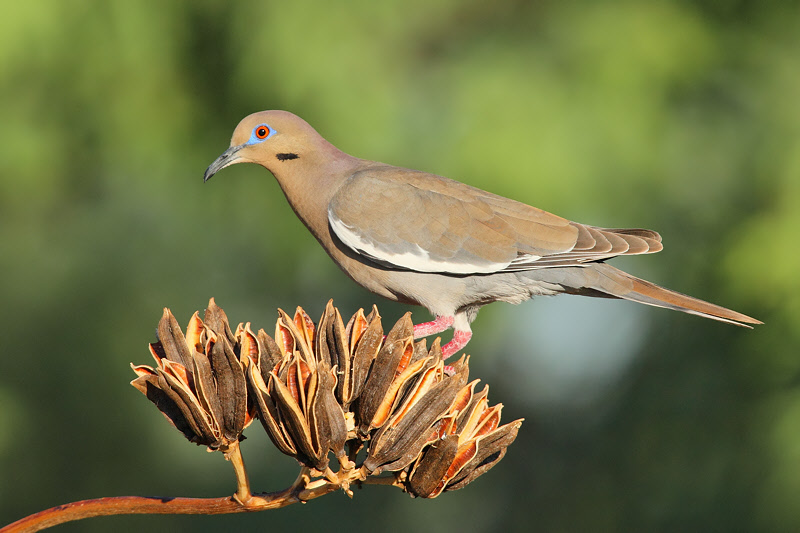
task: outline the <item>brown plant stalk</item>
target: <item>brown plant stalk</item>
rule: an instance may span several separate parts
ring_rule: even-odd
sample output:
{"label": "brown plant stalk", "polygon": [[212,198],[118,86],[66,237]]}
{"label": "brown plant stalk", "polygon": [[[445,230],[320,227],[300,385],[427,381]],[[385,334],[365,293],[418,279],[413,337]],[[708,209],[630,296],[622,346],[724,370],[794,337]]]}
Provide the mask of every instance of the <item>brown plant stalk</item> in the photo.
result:
{"label": "brown plant stalk", "polygon": [[0,533],[32,533],[64,523],[95,517],[136,514],[195,514],[212,515],[262,511],[276,509],[297,503],[306,502],[353,484],[396,485],[395,476],[364,478],[359,471],[350,471],[345,477],[334,473],[333,480],[325,478],[312,481],[309,467],[303,467],[296,481],[289,487],[280,491],[258,494],[242,493],[242,485],[233,496],[210,498],[126,496],[100,498],[77,501],[53,507],[25,517],[0,529]]}

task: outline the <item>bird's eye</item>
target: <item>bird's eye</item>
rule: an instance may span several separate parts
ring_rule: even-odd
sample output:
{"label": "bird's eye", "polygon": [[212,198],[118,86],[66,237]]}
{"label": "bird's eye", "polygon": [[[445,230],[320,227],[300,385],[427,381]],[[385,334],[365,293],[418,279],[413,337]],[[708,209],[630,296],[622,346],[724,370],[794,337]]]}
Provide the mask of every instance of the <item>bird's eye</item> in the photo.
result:
{"label": "bird's eye", "polygon": [[256,127],[254,134],[255,133],[256,138],[261,139],[261,140],[265,139],[269,136],[270,130],[267,126],[263,125]]}
{"label": "bird's eye", "polygon": [[253,128],[252,132],[250,137],[246,144],[250,144],[251,145],[260,143],[266,140],[274,135],[276,131],[266,124],[259,124]]}

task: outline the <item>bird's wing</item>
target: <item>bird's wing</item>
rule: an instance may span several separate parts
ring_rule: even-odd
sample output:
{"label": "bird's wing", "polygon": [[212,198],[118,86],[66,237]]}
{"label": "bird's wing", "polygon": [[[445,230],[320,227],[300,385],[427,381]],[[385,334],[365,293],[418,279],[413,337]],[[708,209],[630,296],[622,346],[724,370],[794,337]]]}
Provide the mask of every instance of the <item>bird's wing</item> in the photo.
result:
{"label": "bird's wing", "polygon": [[414,271],[459,274],[479,274],[580,264],[626,253],[645,253],[661,249],[658,234],[647,230],[606,230],[574,223],[545,211],[439,176],[387,166],[362,170],[351,176],[333,197],[328,210],[330,228],[346,246],[380,264]]}

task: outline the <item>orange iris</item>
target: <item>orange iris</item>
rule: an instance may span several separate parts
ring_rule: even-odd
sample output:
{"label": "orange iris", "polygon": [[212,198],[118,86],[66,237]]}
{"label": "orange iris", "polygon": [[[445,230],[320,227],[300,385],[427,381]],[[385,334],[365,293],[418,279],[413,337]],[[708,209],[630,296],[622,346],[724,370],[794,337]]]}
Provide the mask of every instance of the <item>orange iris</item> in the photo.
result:
{"label": "orange iris", "polygon": [[255,134],[258,139],[264,139],[269,135],[270,131],[268,127],[266,126],[260,126],[256,129]]}

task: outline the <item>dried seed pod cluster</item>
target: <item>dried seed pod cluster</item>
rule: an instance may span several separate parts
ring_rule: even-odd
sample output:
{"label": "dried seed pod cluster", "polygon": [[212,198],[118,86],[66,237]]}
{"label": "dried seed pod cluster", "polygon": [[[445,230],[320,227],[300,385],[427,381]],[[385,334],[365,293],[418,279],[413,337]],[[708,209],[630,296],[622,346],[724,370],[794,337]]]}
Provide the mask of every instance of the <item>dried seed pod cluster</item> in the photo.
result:
{"label": "dried seed pod cluster", "polygon": [[327,471],[331,452],[352,481],[387,472],[394,473],[394,483],[415,496],[436,498],[441,492],[463,487],[496,464],[514,440],[522,420],[500,426],[501,405],[487,406],[488,386],[476,393],[477,380],[468,383],[468,357],[463,357],[451,367],[445,367],[438,338],[428,350],[425,341],[414,342],[410,313],[401,318],[385,336],[377,308],[366,315],[361,309],[345,324],[338,310],[329,302],[317,326],[300,307],[292,317],[280,310],[273,338],[261,329],[255,334],[248,322],[231,331],[226,315],[211,301],[203,322],[194,314],[185,337],[167,309],[159,325],[159,342],[150,345],[157,367],[133,366],[139,376],[131,383],[144,393],[189,440],[216,450],[238,439],[253,417],[257,417],[277,448],[317,473]]}
{"label": "dried seed pod cluster", "polygon": [[232,334],[225,313],[212,299],[205,313],[205,320],[200,320],[197,312],[193,315],[184,335],[173,315],[166,308],[158,325],[158,342],[149,345],[150,351],[156,362],[155,368],[144,365],[131,365],[138,377],[130,382],[156,405],[171,423],[191,441],[214,450],[225,447],[240,439],[242,431],[252,420],[247,408],[247,394],[237,337]]}
{"label": "dried seed pod cluster", "polygon": [[[344,411],[335,397],[337,382],[335,370],[324,360],[318,360],[313,351],[315,332],[313,322],[299,308],[293,320],[281,310],[276,327],[275,341],[261,330],[256,338],[262,338],[263,351],[257,342],[251,345],[258,350],[249,350],[246,355],[247,377],[259,417],[270,438],[280,451],[296,458],[305,465],[321,471],[327,467],[329,452],[334,452],[338,458],[345,458],[344,447],[347,435]],[[249,324],[243,330],[246,336],[251,336]]]}

